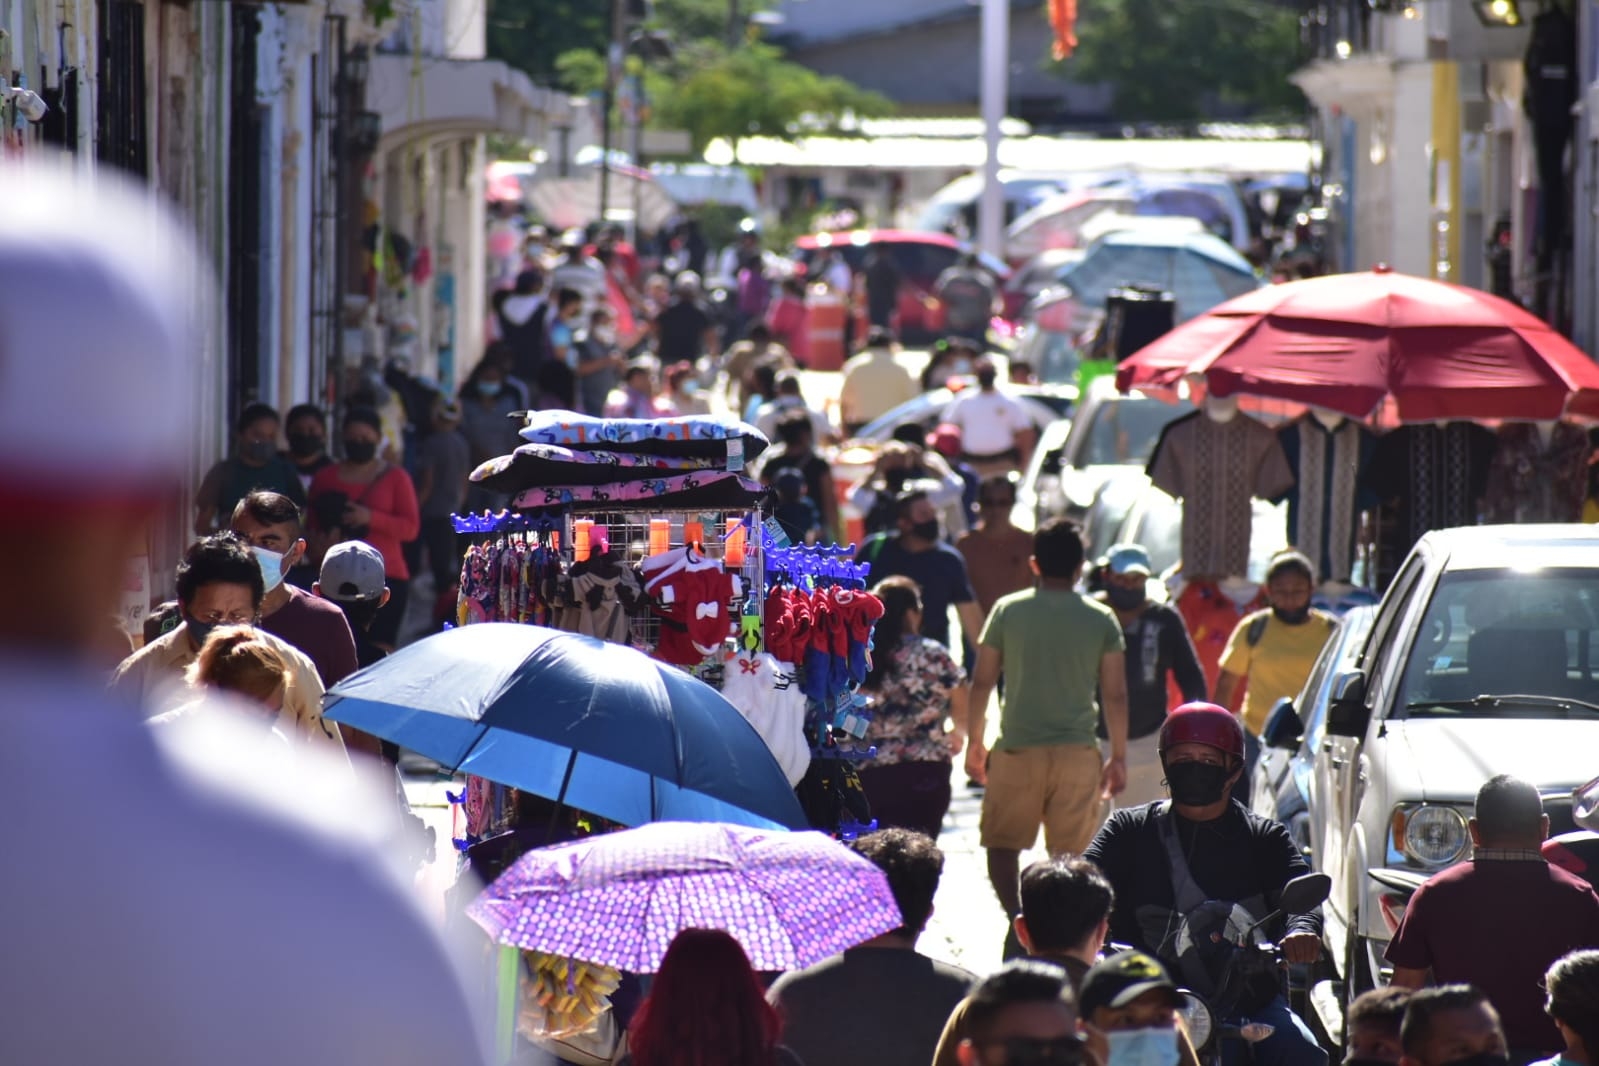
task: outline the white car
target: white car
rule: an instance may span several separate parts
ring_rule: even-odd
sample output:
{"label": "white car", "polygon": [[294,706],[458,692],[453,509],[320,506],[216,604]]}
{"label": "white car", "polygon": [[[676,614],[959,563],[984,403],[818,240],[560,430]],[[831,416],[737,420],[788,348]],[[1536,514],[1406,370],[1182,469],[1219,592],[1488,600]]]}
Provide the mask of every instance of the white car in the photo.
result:
{"label": "white car", "polygon": [[1311,785],[1311,846],[1315,864],[1334,881],[1325,911],[1329,956],[1342,972],[1346,1000],[1390,977],[1384,954],[1415,883],[1471,855],[1467,822],[1479,787],[1495,775],[1510,773],[1539,787],[1555,834],[1572,828],[1571,792],[1593,777],[1594,752],[1599,749],[1599,526],[1475,526],[1432,532],[1420,539],[1392,582],[1353,669],[1337,676]]}
{"label": "white car", "polygon": [[1140,394],[1123,395],[1117,392],[1112,378],[1099,378],[1092,381],[1078,410],[1073,414],[1071,430],[1062,447],[1059,470],[1060,486],[1064,501],[1064,515],[1081,520],[1092,505],[1099,490],[1112,477],[1130,468],[1142,469],[1149,461],[1163,430],[1171,422],[1193,411],[1189,404],[1172,403]]}

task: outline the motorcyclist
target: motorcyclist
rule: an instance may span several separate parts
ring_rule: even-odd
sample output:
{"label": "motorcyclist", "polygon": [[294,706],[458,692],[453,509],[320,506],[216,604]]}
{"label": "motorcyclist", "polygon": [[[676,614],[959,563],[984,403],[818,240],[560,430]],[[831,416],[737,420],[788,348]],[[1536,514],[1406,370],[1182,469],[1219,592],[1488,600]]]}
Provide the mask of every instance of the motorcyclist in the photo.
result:
{"label": "motorcyclist", "polygon": [[[1244,734],[1236,715],[1210,703],[1189,703],[1170,713],[1160,731],[1159,755],[1172,799],[1115,811],[1083,855],[1103,870],[1116,892],[1109,937],[1160,958],[1180,981],[1209,998],[1218,992],[1218,934],[1228,932],[1235,941],[1247,927],[1273,911],[1286,883],[1310,871],[1284,825],[1251,813],[1229,796],[1244,767]],[[1271,1034],[1253,1046],[1259,1066],[1325,1066],[1329,1058],[1275,986],[1247,998],[1240,1019],[1271,1027]],[[1259,935],[1275,937],[1288,963],[1313,964],[1321,952],[1321,918],[1313,911],[1264,925]]]}

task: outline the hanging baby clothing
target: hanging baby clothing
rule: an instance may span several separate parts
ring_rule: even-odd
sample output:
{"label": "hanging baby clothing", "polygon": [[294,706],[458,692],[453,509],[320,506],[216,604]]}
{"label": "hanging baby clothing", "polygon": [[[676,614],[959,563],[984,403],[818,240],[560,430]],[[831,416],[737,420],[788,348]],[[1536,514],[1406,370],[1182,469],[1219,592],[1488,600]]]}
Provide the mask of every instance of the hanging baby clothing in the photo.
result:
{"label": "hanging baby clothing", "polygon": [[722,693],[750,722],[765,741],[791,785],[797,785],[810,765],[811,751],[804,735],[806,705],[805,696],[798,685],[794,665],[778,661],[771,653],[740,653],[727,662]]}
{"label": "hanging baby clothing", "polygon": [[1347,583],[1353,574],[1360,511],[1377,505],[1376,497],[1362,488],[1365,472],[1375,447],[1376,438],[1359,424],[1346,420],[1330,430],[1316,417],[1305,417],[1283,426],[1277,433],[1289,465],[1296,475],[1295,485],[1287,492],[1289,541],[1310,559],[1320,579]]}
{"label": "hanging baby clothing", "polygon": [[645,559],[640,568],[645,590],[655,602],[654,612],[661,621],[660,638],[654,654],[657,659],[679,666],[694,666],[717,650],[731,633],[730,599],[742,595],[742,584],[738,578],[725,572],[720,561],[703,556],[690,546],[671,550]]}
{"label": "hanging baby clothing", "polygon": [[623,644],[630,644],[631,616],[645,608],[649,601],[632,570],[611,562],[608,567],[578,564],[562,585],[558,599],[563,606],[559,627],[564,630]]}
{"label": "hanging baby clothing", "polygon": [[1483,505],[1485,520],[1491,523],[1517,524],[1542,522],[1567,523],[1579,521],[1588,485],[1588,468],[1591,448],[1587,430],[1567,421],[1553,424],[1547,444],[1537,424],[1507,423],[1498,430],[1498,447],[1488,472]]}

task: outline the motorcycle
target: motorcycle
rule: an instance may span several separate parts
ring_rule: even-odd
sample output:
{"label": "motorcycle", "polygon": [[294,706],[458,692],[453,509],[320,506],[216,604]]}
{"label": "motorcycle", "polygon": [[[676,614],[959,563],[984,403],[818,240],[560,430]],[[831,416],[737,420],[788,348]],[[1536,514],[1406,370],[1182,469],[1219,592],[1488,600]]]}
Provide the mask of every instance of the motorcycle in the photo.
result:
{"label": "motorcycle", "polygon": [[[1278,945],[1257,935],[1262,926],[1289,913],[1304,913],[1319,907],[1330,894],[1331,880],[1326,874],[1310,873],[1294,879],[1283,887],[1277,910],[1234,933],[1231,928],[1209,933],[1210,949],[1206,953],[1216,994],[1209,999],[1189,989],[1181,989],[1184,1006],[1179,1008],[1201,1063],[1221,1063],[1224,1049],[1231,1042],[1243,1047],[1242,1061],[1253,1061],[1253,1045],[1273,1035],[1273,1027],[1247,1020],[1251,1010],[1289,992],[1286,965]],[[1292,1004],[1293,1008],[1303,1016],[1304,1003]]]}

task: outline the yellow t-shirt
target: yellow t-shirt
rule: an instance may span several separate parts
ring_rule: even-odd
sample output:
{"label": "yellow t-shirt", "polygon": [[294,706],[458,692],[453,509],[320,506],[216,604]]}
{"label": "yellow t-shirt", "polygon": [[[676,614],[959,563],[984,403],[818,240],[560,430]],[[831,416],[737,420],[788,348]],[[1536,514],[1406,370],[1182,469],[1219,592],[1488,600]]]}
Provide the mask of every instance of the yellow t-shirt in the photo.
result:
{"label": "yellow t-shirt", "polygon": [[[1330,614],[1312,609],[1310,620],[1300,625],[1289,625],[1280,621],[1267,609],[1246,616],[1235,626],[1220,661],[1222,671],[1247,679],[1247,685],[1242,714],[1244,725],[1253,735],[1260,736],[1271,709],[1278,699],[1297,697],[1336,621]],[[1248,638],[1250,625],[1263,615],[1267,620],[1259,640],[1252,647]]]}

